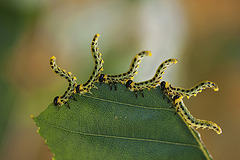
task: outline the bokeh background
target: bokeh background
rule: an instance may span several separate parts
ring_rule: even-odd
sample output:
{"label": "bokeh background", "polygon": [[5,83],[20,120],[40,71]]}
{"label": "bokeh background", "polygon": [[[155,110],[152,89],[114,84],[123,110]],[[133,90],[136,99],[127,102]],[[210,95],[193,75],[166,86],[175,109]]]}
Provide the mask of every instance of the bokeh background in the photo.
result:
{"label": "bokeh background", "polygon": [[149,1],[137,0],[117,0],[113,1],[107,0],[57,0],[22,0],[0,1],[0,4],[0,115],[0,160],[50,160],[53,155],[44,143],[44,139],[36,133],[37,128],[30,116],[31,114],[36,116],[50,104],[55,96],[63,93],[67,87],[66,80],[56,76],[50,68],[49,60],[52,55],[56,56],[59,66],[73,73],[78,79],[78,83],[86,82],[93,68],[93,62],[90,50],[90,43],[95,33],[100,33],[99,45],[104,61],[104,73],[115,74],[125,72],[128,68],[133,56],[143,50],[152,50],[152,57],[147,57],[142,61],[139,72],[134,81],[143,81],[152,77],[160,63],[169,58],[176,58],[180,61],[167,69],[163,79],[170,82],[175,86],[188,88],[203,80],[210,80],[216,82],[221,89],[217,92],[209,89],[204,91],[197,96],[185,101],[185,103],[195,117],[215,121],[222,127],[223,133],[219,135],[212,131],[198,129],[205,144],[214,159],[234,160],[240,158],[240,126],[240,92],[240,1],[236,0],[209,1],[205,0],[188,1],[184,0],[153,0]]}

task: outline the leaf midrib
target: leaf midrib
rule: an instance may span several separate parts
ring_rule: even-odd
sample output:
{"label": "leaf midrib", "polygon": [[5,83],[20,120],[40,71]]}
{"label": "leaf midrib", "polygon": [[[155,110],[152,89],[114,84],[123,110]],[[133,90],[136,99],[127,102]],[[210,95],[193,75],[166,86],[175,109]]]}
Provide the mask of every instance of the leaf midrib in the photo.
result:
{"label": "leaf midrib", "polygon": [[[69,132],[69,134],[73,133],[74,134],[78,134],[86,136],[92,136],[99,137],[110,138],[121,139],[130,140],[139,141],[152,142],[168,144],[176,145],[181,146],[185,146],[197,148],[201,149],[200,148],[200,147],[196,145],[190,144],[178,143],[174,142],[164,141],[152,139],[139,138],[129,137],[125,137],[110,135],[97,134],[93,133],[89,133],[77,131],[70,130],[59,126],[57,126],[53,124],[51,124],[45,121],[38,119],[38,121],[40,121],[46,125],[50,127],[51,127],[67,132]],[[65,140],[71,135],[68,135],[68,136],[63,139]],[[62,139],[61,141],[63,141]]]}

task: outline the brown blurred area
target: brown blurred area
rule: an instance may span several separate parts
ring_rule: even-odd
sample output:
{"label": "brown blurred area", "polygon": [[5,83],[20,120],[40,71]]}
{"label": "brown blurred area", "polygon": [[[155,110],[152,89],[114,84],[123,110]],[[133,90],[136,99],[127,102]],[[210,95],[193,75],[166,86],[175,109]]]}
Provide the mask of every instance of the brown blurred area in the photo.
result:
{"label": "brown blurred area", "polygon": [[134,55],[144,50],[152,50],[153,57],[144,59],[140,67],[139,73],[136,77],[137,81],[147,80],[152,77],[159,64],[169,58],[176,58],[180,61],[174,66],[169,67],[163,79],[170,82],[175,86],[189,88],[204,80],[211,80],[219,85],[220,90],[216,92],[209,89],[205,90],[196,97],[184,101],[193,115],[197,118],[210,120],[215,122],[221,126],[223,133],[219,135],[212,131],[198,129],[205,145],[214,159],[237,159],[240,155],[238,151],[240,147],[239,141],[240,129],[237,127],[240,121],[239,85],[240,76],[240,1],[235,0],[214,1],[188,1],[184,0],[162,1],[136,1],[132,0],[114,1],[103,0],[99,1],[41,1],[37,0],[31,1],[24,0],[20,2],[14,1],[1,3],[0,8],[0,88],[1,105],[0,110],[0,159],[7,160],[50,160],[53,156],[45,144],[43,138],[36,133],[37,128],[29,115],[36,116],[50,104],[55,96],[63,93],[67,87],[67,83],[52,72],[49,66],[49,60],[52,55],[56,56],[58,65],[62,68],[72,72],[78,79],[78,84],[86,81],[92,70],[93,64],[90,49],[90,43],[95,33],[100,33],[99,47],[104,59],[104,72],[110,74],[121,73],[128,69],[131,60]]}
{"label": "brown blurred area", "polygon": [[217,83],[220,89],[218,92],[208,91],[204,91],[195,98],[190,99],[187,104],[194,115],[198,118],[211,120],[219,124],[224,132],[220,135],[215,135],[214,133],[207,131],[199,131],[206,146],[214,159],[238,159],[239,155],[238,149],[240,148],[239,142],[240,128],[238,127],[240,120],[240,103],[238,100],[240,97],[239,91],[240,87],[239,83],[240,81],[240,1],[232,0],[216,1],[218,0],[208,1],[181,1],[187,16],[189,25],[189,35],[183,55],[184,62],[185,78],[181,77],[182,85],[188,87],[202,80],[211,80]]}

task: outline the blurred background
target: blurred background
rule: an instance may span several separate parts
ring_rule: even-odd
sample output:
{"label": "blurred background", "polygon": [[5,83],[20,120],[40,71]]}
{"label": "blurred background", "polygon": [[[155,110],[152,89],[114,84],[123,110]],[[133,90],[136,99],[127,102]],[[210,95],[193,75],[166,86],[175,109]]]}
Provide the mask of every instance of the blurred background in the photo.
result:
{"label": "blurred background", "polygon": [[240,79],[240,1],[236,0],[211,1],[203,0],[188,1],[184,0],[154,0],[150,1],[136,0],[118,0],[114,1],[106,0],[67,0],[50,1],[44,0],[0,1],[0,97],[1,101],[0,114],[0,160],[50,160],[53,155],[44,143],[44,139],[36,133],[37,128],[30,115],[36,116],[48,106],[56,95],[61,95],[67,87],[66,80],[56,76],[50,68],[49,60],[52,55],[56,56],[58,65],[62,68],[72,72],[78,79],[78,83],[83,83],[88,79],[93,67],[93,62],[90,49],[91,40],[96,33],[100,33],[99,45],[104,61],[104,72],[110,74],[122,73],[127,70],[134,55],[144,50],[152,50],[152,57],[146,57],[141,63],[139,72],[134,81],[141,81],[151,79],[160,63],[169,58],[177,58],[180,62],[168,68],[163,78],[176,86],[188,88],[204,80],[210,80],[217,83],[221,89],[217,92],[209,89],[205,90],[196,97],[184,101],[193,115],[198,118],[214,121],[222,127],[223,133],[219,135],[212,131],[198,129],[205,144],[214,159],[220,159],[233,160],[239,158],[240,138],[240,129],[239,125],[240,119],[239,85]]}

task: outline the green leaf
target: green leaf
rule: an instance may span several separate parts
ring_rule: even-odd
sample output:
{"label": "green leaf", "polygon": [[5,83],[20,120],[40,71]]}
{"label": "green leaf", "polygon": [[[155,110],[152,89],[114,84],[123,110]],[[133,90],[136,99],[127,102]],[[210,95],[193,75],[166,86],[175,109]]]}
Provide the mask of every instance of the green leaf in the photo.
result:
{"label": "green leaf", "polygon": [[117,91],[114,90],[110,91],[108,84],[99,84],[95,84],[99,89],[91,89],[93,94],[73,95],[78,101],[69,100],[70,109],[65,106],[60,107],[59,110],[52,104],[44,111],[39,116],[34,118],[34,120],[39,128],[39,134],[46,139],[46,143],[54,154],[56,160],[109,159],[172,159],[195,160],[212,159],[208,152],[205,148],[199,137],[197,132],[187,126],[180,116],[176,113],[174,108],[171,108],[172,103],[169,103],[167,98],[163,98],[164,93],[159,88],[148,90],[144,90],[144,98],[139,94],[137,99],[134,93],[127,90],[123,84],[117,84]]}

